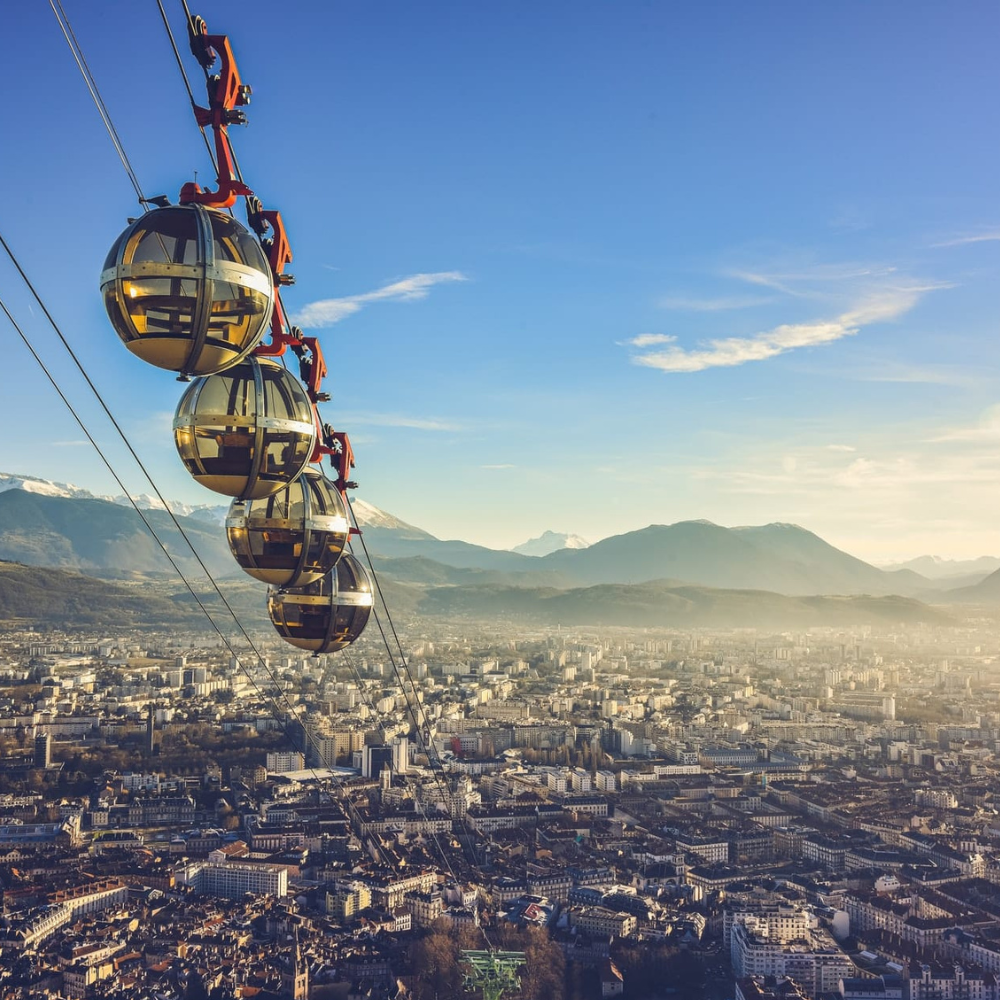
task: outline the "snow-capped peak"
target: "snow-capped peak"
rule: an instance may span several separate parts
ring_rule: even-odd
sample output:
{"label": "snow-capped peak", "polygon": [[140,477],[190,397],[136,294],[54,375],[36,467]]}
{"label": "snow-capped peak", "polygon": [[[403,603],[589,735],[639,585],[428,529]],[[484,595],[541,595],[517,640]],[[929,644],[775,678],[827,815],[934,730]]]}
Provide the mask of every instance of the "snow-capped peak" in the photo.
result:
{"label": "snow-capped peak", "polygon": [[[189,504],[174,500],[168,500],[170,511],[176,516],[182,516],[193,517],[199,520],[223,524],[229,509],[229,504]],[[167,505],[157,497],[149,494],[139,494],[130,499],[123,495],[112,498],[114,503],[124,506],[134,505],[143,510],[165,510]]]}
{"label": "snow-capped peak", "polygon": [[[96,499],[131,507],[132,502],[142,510],[164,510],[166,505],[157,497],[147,494],[135,495],[132,500],[123,495],[115,496],[101,495],[75,485],[55,482],[31,476],[6,473],[0,473],[0,492],[19,489],[27,492],[50,497],[77,499]],[[168,502],[173,513],[178,516],[191,516],[207,521],[223,523],[229,505],[205,504],[193,505],[171,500]]]}
{"label": "snow-capped peak", "polygon": [[581,549],[588,548],[590,543],[578,535],[556,532],[548,530],[541,535],[513,548],[511,551],[525,555],[540,557],[565,548],[574,549]]}
{"label": "snow-capped peak", "polygon": [[[16,489],[41,495],[55,497],[92,499],[97,497],[91,491],[69,484],[57,483],[35,477],[4,473],[0,473],[0,492]],[[99,499],[108,499],[103,496]]]}
{"label": "snow-capped peak", "polygon": [[426,532],[408,523],[361,499],[351,496],[351,505],[358,523],[361,527],[380,528],[413,533],[422,537],[432,537]]}

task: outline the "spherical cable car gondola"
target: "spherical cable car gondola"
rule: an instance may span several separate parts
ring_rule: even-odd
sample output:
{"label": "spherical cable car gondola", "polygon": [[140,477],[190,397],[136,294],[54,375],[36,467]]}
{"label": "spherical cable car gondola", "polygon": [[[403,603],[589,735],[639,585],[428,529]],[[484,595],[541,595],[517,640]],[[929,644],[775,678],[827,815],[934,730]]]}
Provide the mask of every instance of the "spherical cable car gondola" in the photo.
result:
{"label": "spherical cable car gondola", "polygon": [[365,568],[353,555],[345,554],[327,576],[306,587],[294,590],[272,590],[269,595],[268,610],[272,622],[281,637],[298,648],[309,650],[317,655],[342,649],[354,642],[362,633],[372,612],[373,602],[372,586]]}
{"label": "spherical cable car gondola", "polygon": [[251,357],[223,372],[195,380],[180,399],[173,425],[177,450],[188,471],[199,483],[216,492],[241,499],[257,499],[275,493],[295,480],[311,460],[318,434],[312,405],[302,384],[284,368],[271,360]]}
{"label": "spherical cable car gondola", "polygon": [[[235,558],[250,575],[284,589],[269,594],[270,616],[280,634],[292,644],[319,653],[340,649],[359,638],[372,611],[372,586],[362,565],[342,552],[350,534],[343,492],[356,486],[351,477],[355,457],[347,434],[321,422],[316,405],[331,398],[321,387],[328,370],[318,341],[290,323],[279,290],[295,281],[284,269],[294,259],[280,212],[265,209],[239,172],[227,128],[247,122],[242,108],[249,103],[251,88],[242,81],[227,36],[210,34],[202,18],[188,18],[192,51],[206,73],[209,107],[193,106],[197,126],[213,130],[217,188],[210,191],[191,181],[181,188],[179,206],[144,198],[136,184],[140,202],[160,204],[129,224],[110,250],[100,278],[106,311],[119,337],[133,354],[155,366],[195,378],[178,405],[173,424],[176,448],[189,473],[203,486],[236,499],[227,518],[227,535]],[[304,472],[309,462],[329,457],[339,475],[331,484],[321,472]],[[272,360],[290,349],[298,359],[301,382]],[[223,213],[244,197],[250,230]],[[268,327],[270,340],[260,343]]]}
{"label": "spherical cable car gondola", "polygon": [[210,375],[236,364],[258,345],[271,318],[274,299],[274,278],[260,245],[249,230],[225,213],[195,203],[154,209],[133,222],[116,241],[108,255],[100,281],[107,313],[119,337],[134,354],[152,365],[186,375]]}
{"label": "spherical cable car gondola", "polygon": [[296,588],[315,582],[331,571],[341,557],[350,535],[346,506],[339,492],[321,472],[308,467],[292,484],[271,496],[254,500],[234,500],[225,522],[230,549],[238,563],[250,576],[277,587]]}

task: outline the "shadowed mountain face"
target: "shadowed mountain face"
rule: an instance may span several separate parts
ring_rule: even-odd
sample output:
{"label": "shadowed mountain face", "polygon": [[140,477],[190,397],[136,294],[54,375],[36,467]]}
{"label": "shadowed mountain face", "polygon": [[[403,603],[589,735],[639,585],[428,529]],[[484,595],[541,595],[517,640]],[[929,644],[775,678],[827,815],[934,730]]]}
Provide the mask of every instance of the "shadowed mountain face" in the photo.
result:
{"label": "shadowed mountain face", "polygon": [[[210,627],[204,615],[190,595],[177,593],[180,583],[172,587],[164,586],[161,593],[145,582],[140,586],[117,585],[76,573],[33,567],[0,561],[0,621],[7,623],[23,623],[35,627],[92,627],[114,629],[157,629],[179,627],[208,631]],[[238,609],[242,619],[257,627],[263,626],[267,616],[241,605]],[[225,622],[221,601],[205,594],[208,606],[219,621]]]}
{"label": "shadowed mountain face", "polygon": [[975,604],[986,606],[995,606],[1000,605],[1000,570],[996,570],[977,584],[949,590],[940,598],[950,603]]}
{"label": "shadowed mountain face", "polygon": [[[82,570],[92,574],[172,573],[170,564],[134,509],[101,499],[49,496],[15,489],[0,493],[0,558],[40,566]],[[221,526],[190,517],[178,517],[179,521],[204,561],[214,574],[224,575],[238,572]],[[197,564],[166,512],[152,510],[144,513],[185,573],[198,571]]]}
{"label": "shadowed mountain face", "polygon": [[901,590],[899,579],[837,549],[803,528],[788,523],[730,529],[703,521],[690,521],[667,525],[653,525],[639,531],[606,539],[584,550],[555,552],[541,561],[562,570],[583,583],[632,583],[667,578],[713,587],[762,589],[785,594],[888,594]]}
{"label": "shadowed mountain face", "polygon": [[[424,590],[386,579],[383,590],[396,616],[466,617],[479,620],[516,619],[536,624],[619,625],[638,627],[698,626],[784,628],[818,625],[853,626],[876,623],[948,623],[950,617],[913,599],[893,597],[791,597],[759,591],[725,591],[655,582],[633,586],[607,585],[569,590],[499,586],[443,586]],[[198,604],[179,582],[165,581],[130,586],[110,583],[74,573],[0,561],[0,623],[48,627],[92,626],[101,628],[146,630],[179,627],[209,634],[213,629]],[[245,627],[268,629],[265,605],[266,588],[248,579],[227,581],[221,586]],[[232,630],[230,614],[206,585],[198,585],[202,603],[228,634]]]}
{"label": "shadowed mountain face", "polygon": [[605,585],[567,590],[490,587],[440,588],[428,591],[417,607],[421,613],[447,615],[465,614],[473,618],[504,616],[554,625],[616,625],[638,627],[689,627],[693,626],[781,628],[819,626],[855,626],[872,622],[907,624],[923,623],[942,624],[952,621],[951,617],[916,600],[899,597],[792,597],[761,591],[728,590],[672,585],[661,581],[632,585]]}

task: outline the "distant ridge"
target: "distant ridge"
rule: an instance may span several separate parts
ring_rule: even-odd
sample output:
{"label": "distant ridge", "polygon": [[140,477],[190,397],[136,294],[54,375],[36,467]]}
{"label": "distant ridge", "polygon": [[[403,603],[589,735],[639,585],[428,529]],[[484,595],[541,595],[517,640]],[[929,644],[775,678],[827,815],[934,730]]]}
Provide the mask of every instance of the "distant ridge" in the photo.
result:
{"label": "distant ridge", "polygon": [[984,556],[968,560],[953,560],[943,559],[937,556],[925,555],[903,562],[881,566],[885,570],[909,569],[931,579],[947,580],[972,576],[977,576],[981,579],[1000,568],[1000,557]]}

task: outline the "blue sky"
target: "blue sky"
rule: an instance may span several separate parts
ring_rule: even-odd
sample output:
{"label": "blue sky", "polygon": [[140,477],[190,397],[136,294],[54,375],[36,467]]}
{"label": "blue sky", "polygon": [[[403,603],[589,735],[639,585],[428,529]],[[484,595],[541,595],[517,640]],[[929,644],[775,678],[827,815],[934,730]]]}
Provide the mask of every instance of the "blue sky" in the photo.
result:
{"label": "blue sky", "polygon": [[[216,32],[229,32],[244,79],[255,88],[247,128],[232,131],[247,182],[286,219],[296,260],[286,306],[321,337],[331,369],[324,417],[353,436],[363,498],[437,534],[505,548],[551,527],[596,539],[649,524],[704,517],[726,525],[793,520],[865,559],[1000,554],[1000,389],[997,276],[1000,265],[998,7],[992,3],[587,3],[286,3],[246,2],[192,4]],[[181,388],[169,374],[144,366],[120,345],[104,318],[96,281],[106,250],[136,209],[133,194],[47,4],[20,4],[8,16],[0,66],[2,136],[0,227],[169,496],[200,503],[214,500],[182,472],[168,426]],[[176,195],[185,180],[212,178],[154,2],[63,2],[146,193]],[[6,326],[0,468],[117,493],[117,488]],[[0,262],[0,290],[102,441],[113,441],[7,264]],[[150,489],[111,446],[131,490]],[[180,34],[180,3],[167,4]]]}

